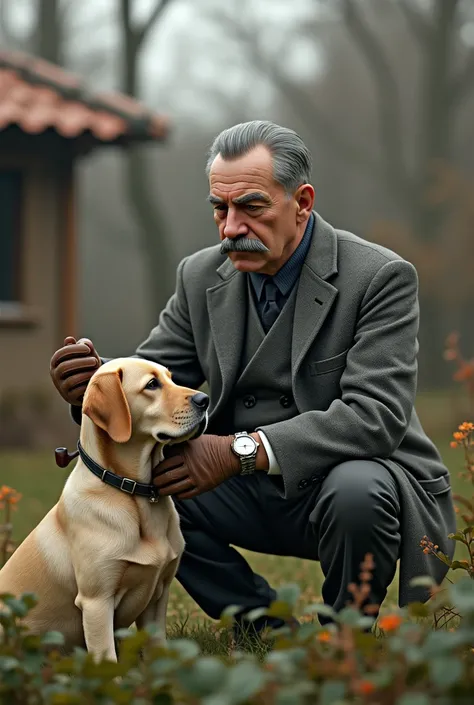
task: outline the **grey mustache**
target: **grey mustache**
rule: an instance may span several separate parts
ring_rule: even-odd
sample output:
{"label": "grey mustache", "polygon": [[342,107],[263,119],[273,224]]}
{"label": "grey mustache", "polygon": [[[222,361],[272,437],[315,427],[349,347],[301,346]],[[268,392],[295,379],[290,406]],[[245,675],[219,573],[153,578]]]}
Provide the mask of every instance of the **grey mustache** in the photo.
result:
{"label": "grey mustache", "polygon": [[220,251],[221,254],[226,254],[229,252],[268,252],[269,250],[259,239],[242,237],[236,239],[226,238],[222,241]]}

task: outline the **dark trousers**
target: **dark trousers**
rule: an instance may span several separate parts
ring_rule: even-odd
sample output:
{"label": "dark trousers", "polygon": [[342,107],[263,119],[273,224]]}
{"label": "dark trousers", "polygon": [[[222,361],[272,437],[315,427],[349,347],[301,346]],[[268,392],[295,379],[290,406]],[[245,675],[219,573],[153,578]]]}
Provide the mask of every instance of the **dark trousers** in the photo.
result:
{"label": "dark trousers", "polygon": [[217,619],[228,605],[240,605],[243,613],[257,607],[268,606],[277,594],[264,577],[254,573],[244,558],[231,545],[265,554],[297,557],[319,561],[325,578],[322,589],[323,601],[340,611],[351,597],[346,587],[352,582],[359,583],[360,565],[366,553],[373,553],[375,565],[369,602],[381,604],[394,577],[400,544],[400,506],[396,483],[386,468],[374,461],[356,460],[343,463],[333,468],[320,487],[305,490],[296,498],[283,500],[271,478],[263,472],[231,478],[214,490],[190,500],[175,500],[186,545],[177,577],[184,588],[209,617]]}

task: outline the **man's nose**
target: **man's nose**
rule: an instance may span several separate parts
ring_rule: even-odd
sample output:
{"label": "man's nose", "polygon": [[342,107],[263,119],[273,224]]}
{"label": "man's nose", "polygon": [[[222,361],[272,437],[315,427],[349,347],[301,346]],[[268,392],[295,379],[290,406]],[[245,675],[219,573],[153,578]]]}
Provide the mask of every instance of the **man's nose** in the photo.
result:
{"label": "man's nose", "polygon": [[239,213],[237,209],[230,207],[227,212],[226,219],[223,231],[224,236],[232,239],[241,236],[248,234],[249,230],[243,219],[242,214]]}

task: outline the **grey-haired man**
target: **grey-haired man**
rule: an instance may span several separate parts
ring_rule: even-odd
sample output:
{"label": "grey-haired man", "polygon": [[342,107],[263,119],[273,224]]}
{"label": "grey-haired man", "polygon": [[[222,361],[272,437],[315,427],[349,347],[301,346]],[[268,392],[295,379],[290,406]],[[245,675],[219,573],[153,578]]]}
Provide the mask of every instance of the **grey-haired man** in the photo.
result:
{"label": "grey-haired man", "polygon": [[[418,543],[425,533],[450,556],[454,550],[446,535],[456,527],[449,473],[421,426],[414,408],[417,378],[418,284],[415,268],[392,251],[331,226],[315,211],[310,153],[296,132],[269,122],[255,121],[234,126],[218,135],[210,151],[207,169],[211,203],[221,243],[186,257],[178,266],[176,290],[147,339],[135,354],[167,366],[178,384],[196,388],[208,381],[211,411],[206,434],[184,445],[170,447],[168,456],[155,470],[155,482],[161,493],[174,496],[187,546],[177,578],[206,613],[216,619],[229,604],[240,605],[241,614],[272,602],[276,593],[263,577],[255,574],[234,546],[258,552],[318,560],[325,577],[322,592],[325,602],[340,610],[349,598],[347,584],[358,581],[359,567],[367,551],[373,554],[376,566],[369,601],[381,604],[400,560],[400,603],[426,598],[426,590],[409,586],[413,576],[431,574],[439,583],[445,575],[445,565],[424,555]],[[81,401],[86,384],[101,360],[90,341],[69,339],[51,360],[51,373],[58,390],[72,406],[74,418],[80,423]]]}

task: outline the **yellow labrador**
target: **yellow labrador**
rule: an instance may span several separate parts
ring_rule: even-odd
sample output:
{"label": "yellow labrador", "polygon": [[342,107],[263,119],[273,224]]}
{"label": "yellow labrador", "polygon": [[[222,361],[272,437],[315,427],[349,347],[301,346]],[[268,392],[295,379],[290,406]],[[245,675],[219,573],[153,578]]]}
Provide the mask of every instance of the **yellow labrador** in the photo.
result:
{"label": "yellow labrador", "polygon": [[163,457],[163,446],[167,443],[187,440],[205,431],[209,398],[201,392],[176,385],[167,369],[157,364],[133,358],[124,358],[106,362],[91,378],[84,398],[78,460],[66,482],[58,502],[17,549],[0,572],[0,592],[18,595],[24,592],[35,592],[40,601],[24,621],[35,634],[56,629],[64,634],[66,650],[84,645],[97,658],[117,659],[114,641],[114,630],[136,624],[139,629],[151,622],[156,623],[164,634],[170,584],[175,576],[184,547],[178,516],[170,497],[157,497],[151,484],[151,470]]}

